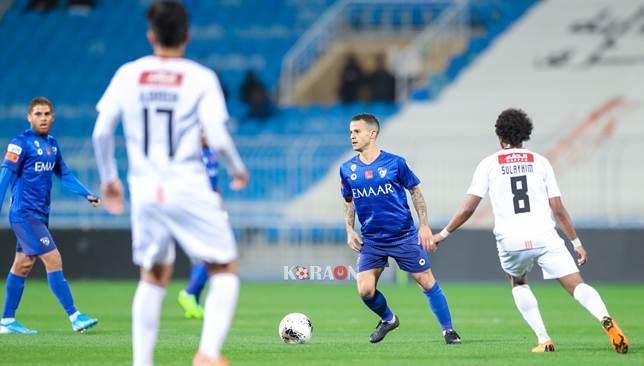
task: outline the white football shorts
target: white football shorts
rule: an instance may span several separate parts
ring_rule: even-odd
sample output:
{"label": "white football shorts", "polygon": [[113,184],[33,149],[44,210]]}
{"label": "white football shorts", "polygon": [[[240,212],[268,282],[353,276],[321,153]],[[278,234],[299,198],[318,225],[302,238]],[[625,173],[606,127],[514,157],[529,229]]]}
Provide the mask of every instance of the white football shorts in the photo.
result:
{"label": "white football shorts", "polygon": [[521,277],[532,270],[535,259],[542,271],[544,279],[557,279],[573,273],[579,272],[578,268],[572,256],[565,246],[564,241],[557,235],[551,239],[547,246],[538,248],[514,251],[505,251],[498,245],[500,263],[505,272],[514,277]]}
{"label": "white football shorts", "polygon": [[237,250],[233,232],[220,195],[209,189],[187,191],[184,186],[176,190],[166,186],[162,190],[149,187],[132,193],[131,217],[133,249],[133,262],[148,270],[157,264],[173,264],[175,259],[175,241],[179,244],[192,261],[224,264],[237,259]]}

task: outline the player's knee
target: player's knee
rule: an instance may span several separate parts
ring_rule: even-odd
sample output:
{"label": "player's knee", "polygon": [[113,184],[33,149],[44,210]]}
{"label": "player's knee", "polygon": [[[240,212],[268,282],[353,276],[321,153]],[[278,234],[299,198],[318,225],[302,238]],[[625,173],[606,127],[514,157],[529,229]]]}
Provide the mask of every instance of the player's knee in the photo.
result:
{"label": "player's knee", "polygon": [[375,286],[370,286],[366,285],[368,286],[359,286],[358,289],[359,296],[363,299],[367,299],[372,298],[375,294]]}

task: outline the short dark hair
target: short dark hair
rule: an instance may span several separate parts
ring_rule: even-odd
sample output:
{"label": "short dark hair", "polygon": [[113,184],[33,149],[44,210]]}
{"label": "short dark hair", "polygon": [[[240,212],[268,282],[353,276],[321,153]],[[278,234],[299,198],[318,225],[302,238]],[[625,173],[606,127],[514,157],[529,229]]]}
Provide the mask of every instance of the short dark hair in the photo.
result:
{"label": "short dark hair", "polygon": [[175,47],[179,46],[186,41],[188,36],[189,18],[187,11],[183,5],[178,1],[168,0],[159,0],[153,2],[149,7],[146,13],[146,18],[149,28],[156,36],[161,46],[168,47]]}
{"label": "short dark hair", "polygon": [[44,97],[36,97],[31,100],[28,106],[28,114],[32,112],[35,106],[40,105],[48,105],[52,113],[54,112],[53,103],[48,99]]}
{"label": "short dark hair", "polygon": [[354,115],[351,120],[352,121],[356,121],[361,120],[365,122],[370,126],[374,128],[378,135],[380,128],[380,124],[378,120],[373,114],[367,113],[360,113],[355,115]]}
{"label": "short dark hair", "polygon": [[496,134],[501,140],[514,146],[520,145],[525,141],[529,141],[533,126],[531,120],[523,110],[511,108],[503,111],[498,117],[495,126],[495,130]]}

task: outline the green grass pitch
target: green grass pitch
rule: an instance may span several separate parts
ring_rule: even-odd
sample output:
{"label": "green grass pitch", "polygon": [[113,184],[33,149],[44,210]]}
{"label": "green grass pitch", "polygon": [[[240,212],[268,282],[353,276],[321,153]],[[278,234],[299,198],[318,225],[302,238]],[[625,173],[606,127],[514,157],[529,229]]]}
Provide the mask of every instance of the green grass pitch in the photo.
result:
{"label": "green grass pitch", "polygon": [[[384,284],[381,288],[393,310],[401,318],[401,327],[376,345],[368,343],[368,336],[377,323],[376,317],[361,303],[352,284],[328,284],[291,281],[277,284],[245,283],[242,288],[238,311],[223,352],[233,365],[515,365],[644,365],[644,285],[601,284],[596,286],[613,314],[631,340],[631,352],[626,355],[616,354],[596,321],[556,284],[538,281],[532,284],[550,333],[557,345],[557,352],[550,354],[531,354],[530,350],[536,339],[515,308],[508,284],[442,282],[450,305],[455,326],[463,339],[463,345],[445,346],[439,327],[422,294],[415,286],[399,287]],[[44,281],[28,280],[18,317],[25,325],[41,332],[35,336],[0,335],[0,365],[107,365],[129,365],[131,358],[130,333],[130,304],[136,282],[69,281],[79,309],[99,318],[99,325],[84,335],[72,332],[68,320]],[[167,293],[156,355],[156,365],[189,365],[198,343],[200,328],[200,321],[183,319],[181,311],[176,303],[176,296],[182,282],[176,280]],[[304,345],[282,344],[277,334],[277,326],[282,316],[290,312],[303,312],[310,316],[314,325],[313,341]]]}

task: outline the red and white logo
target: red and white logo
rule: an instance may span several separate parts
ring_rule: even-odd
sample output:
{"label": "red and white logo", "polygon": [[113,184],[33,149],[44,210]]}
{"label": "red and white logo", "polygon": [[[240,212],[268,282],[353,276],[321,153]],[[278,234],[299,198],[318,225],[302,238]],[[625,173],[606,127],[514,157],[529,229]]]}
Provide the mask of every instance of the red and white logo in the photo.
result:
{"label": "red and white logo", "polygon": [[173,72],[169,71],[144,71],[141,75],[139,79],[139,84],[144,85],[150,85],[173,86],[181,86],[183,79],[183,74]]}
{"label": "red and white logo", "polygon": [[534,162],[534,158],[533,154],[527,153],[512,153],[510,154],[498,155],[498,160],[499,164],[525,163]]}
{"label": "red and white logo", "polygon": [[297,266],[295,272],[296,277],[300,280],[305,280],[309,278],[309,273],[308,268],[301,266]]}
{"label": "red and white logo", "polygon": [[373,170],[369,170],[365,171],[365,178],[368,179],[373,179],[374,175],[374,174]]}

